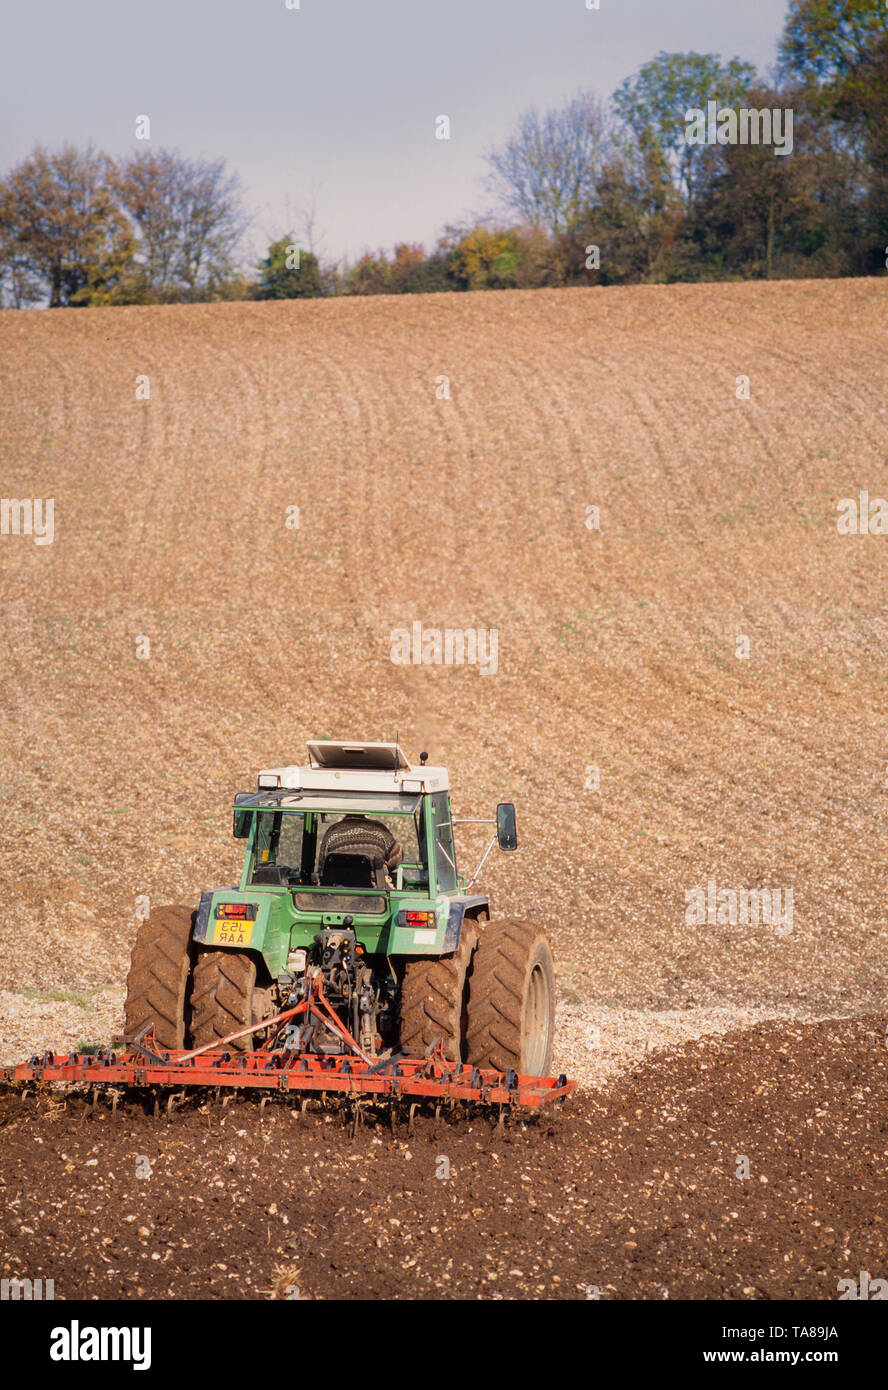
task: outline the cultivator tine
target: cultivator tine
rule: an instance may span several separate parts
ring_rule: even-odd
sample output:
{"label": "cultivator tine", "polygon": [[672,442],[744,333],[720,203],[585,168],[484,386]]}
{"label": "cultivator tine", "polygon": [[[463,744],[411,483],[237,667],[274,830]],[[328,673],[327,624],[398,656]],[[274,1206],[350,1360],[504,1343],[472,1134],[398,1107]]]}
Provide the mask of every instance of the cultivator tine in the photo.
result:
{"label": "cultivator tine", "polygon": [[261,1049],[235,1056],[224,1052],[207,1054],[198,1061],[172,1051],[157,1068],[147,1065],[143,1055],[130,1052],[99,1059],[89,1056],[75,1056],[48,1063],[30,1063],[4,1069],[4,1080],[20,1083],[23,1096],[38,1098],[39,1085],[62,1085],[87,1090],[87,1103],[82,1112],[83,1121],[94,1115],[100,1096],[108,1097],[113,1112],[131,1089],[157,1118],[162,1106],[169,1117],[196,1090],[202,1094],[202,1113],[215,1103],[225,1110],[245,1092],[257,1091],[261,1109],[280,1091],[299,1106],[290,1112],[301,1117],[313,1101],[321,1108],[351,1104],[358,1106],[356,1128],[364,1124],[367,1107],[384,1103],[391,1107],[391,1128],[396,1132],[405,1106],[408,1133],[414,1133],[416,1110],[429,1101],[436,1129],[442,1124],[446,1108],[453,1112],[458,1105],[471,1120],[478,1108],[497,1113],[496,1135],[502,1135],[508,1115],[534,1113],[554,1102],[561,1104],[577,1085],[565,1077],[540,1078],[453,1065],[438,1055],[425,1060],[401,1058],[366,1066],[353,1056],[308,1053],[289,1054]]}

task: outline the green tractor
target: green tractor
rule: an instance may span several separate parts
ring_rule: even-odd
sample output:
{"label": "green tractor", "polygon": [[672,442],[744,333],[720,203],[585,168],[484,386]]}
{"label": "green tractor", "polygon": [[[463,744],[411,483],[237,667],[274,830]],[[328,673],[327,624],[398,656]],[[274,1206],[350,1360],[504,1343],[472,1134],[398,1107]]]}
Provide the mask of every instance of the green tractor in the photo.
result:
{"label": "green tractor", "polygon": [[[303,996],[315,979],[344,1029],[367,1057],[421,1057],[440,1047],[450,1061],[531,1076],[549,1075],[554,1027],[554,969],[545,929],[525,921],[490,919],[488,897],[469,891],[495,843],[505,852],[517,849],[514,805],[498,805],[495,834],[468,886],[457,868],[447,770],[427,765],[427,753],[412,767],[397,744],[309,742],[309,764],[260,771],[256,791],[235,796],[233,834],[246,845],[239,885],[202,893],[199,908],[169,907],[153,910],[139,928],[127,982],[125,1034],[132,1039],[151,1026],[164,1049],[213,1047],[238,1032],[271,1019]],[[283,1046],[291,1051],[336,1054],[348,1049],[341,1032],[305,1015],[290,1022]],[[233,1051],[262,1047],[270,1032],[261,1028],[225,1043]]]}

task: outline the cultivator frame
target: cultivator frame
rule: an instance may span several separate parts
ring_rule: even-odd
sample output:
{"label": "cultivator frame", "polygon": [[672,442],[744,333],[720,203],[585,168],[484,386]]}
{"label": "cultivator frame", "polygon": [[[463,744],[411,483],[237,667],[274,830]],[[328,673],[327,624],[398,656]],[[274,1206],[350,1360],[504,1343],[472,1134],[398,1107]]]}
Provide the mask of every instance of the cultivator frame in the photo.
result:
{"label": "cultivator frame", "polygon": [[[119,1039],[121,1051],[102,1048],[93,1053],[72,1053],[62,1057],[49,1052],[20,1065],[0,1068],[0,1078],[9,1083],[59,1083],[75,1087],[129,1087],[168,1090],[167,1109],[192,1088],[256,1091],[287,1095],[411,1101],[411,1110],[421,1101],[434,1101],[437,1111],[442,1104],[499,1107],[501,1114],[512,1109],[537,1110],[553,1101],[563,1102],[577,1085],[564,1075],[554,1078],[519,1075],[512,1069],[504,1073],[449,1061],[438,1044],[424,1059],[394,1055],[375,1058],[364,1053],[325,999],[320,972],[310,978],[305,998],[272,1018],[229,1034],[216,1045],[190,1050],[166,1051],[159,1048],[150,1028],[134,1039]],[[301,1016],[337,1033],[349,1052],[337,1054],[289,1050],[276,1044],[286,1025]],[[228,1050],[227,1045],[259,1031],[269,1034],[262,1046],[252,1051]]]}

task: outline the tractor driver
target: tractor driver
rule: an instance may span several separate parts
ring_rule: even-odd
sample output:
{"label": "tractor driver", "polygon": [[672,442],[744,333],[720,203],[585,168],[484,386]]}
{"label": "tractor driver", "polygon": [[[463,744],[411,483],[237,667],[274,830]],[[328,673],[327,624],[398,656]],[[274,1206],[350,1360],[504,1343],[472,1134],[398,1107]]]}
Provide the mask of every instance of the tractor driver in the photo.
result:
{"label": "tractor driver", "polygon": [[393,880],[394,872],[403,857],[402,847],[388,828],[382,823],[355,813],[348,813],[326,831],[320,849],[317,868],[318,879],[322,877],[326,858],[332,854],[364,854],[372,858],[378,856],[382,858],[390,884],[394,886]]}

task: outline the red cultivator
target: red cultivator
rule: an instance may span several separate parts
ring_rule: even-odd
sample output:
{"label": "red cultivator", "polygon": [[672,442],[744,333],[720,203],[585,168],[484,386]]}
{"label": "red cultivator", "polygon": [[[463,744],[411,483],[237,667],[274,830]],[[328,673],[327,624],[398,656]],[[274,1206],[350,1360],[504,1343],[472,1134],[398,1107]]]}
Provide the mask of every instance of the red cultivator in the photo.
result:
{"label": "red cultivator", "polygon": [[[90,1054],[73,1053],[61,1058],[49,1052],[24,1064],[0,1069],[0,1079],[17,1083],[40,1082],[112,1088],[129,1087],[167,1090],[166,1109],[170,1109],[193,1088],[225,1088],[230,1092],[259,1090],[304,1098],[302,1107],[312,1095],[360,1099],[405,1100],[411,1102],[411,1115],[419,1102],[433,1101],[437,1112],[442,1104],[463,1103],[499,1107],[501,1115],[514,1107],[536,1110],[551,1101],[563,1101],[577,1086],[563,1075],[555,1079],[481,1069],[448,1061],[439,1046],[423,1059],[394,1055],[375,1058],[363,1052],[328,1004],[318,975],[305,999],[271,1019],[228,1035],[213,1046],[189,1051],[163,1051],[157,1046],[152,1030],[133,1040],[121,1039],[121,1051],[102,1049]],[[306,1024],[315,1021],[338,1035],[349,1054],[332,1054],[291,1051],[277,1040],[294,1034],[283,1027],[302,1014]],[[262,1047],[249,1051],[228,1047],[259,1031],[267,1035]],[[111,1091],[115,1108],[121,1092]]]}

